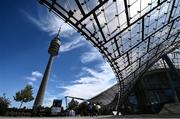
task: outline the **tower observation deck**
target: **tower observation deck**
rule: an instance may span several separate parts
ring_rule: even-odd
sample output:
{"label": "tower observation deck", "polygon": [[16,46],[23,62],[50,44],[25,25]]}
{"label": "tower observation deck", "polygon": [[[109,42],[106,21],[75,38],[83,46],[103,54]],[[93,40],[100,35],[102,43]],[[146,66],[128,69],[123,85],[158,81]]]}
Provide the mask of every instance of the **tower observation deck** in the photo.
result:
{"label": "tower observation deck", "polygon": [[119,102],[117,103],[122,103],[124,99],[129,93],[138,79],[155,63],[163,56],[175,50],[180,44],[179,34],[180,32],[180,0],[40,0],[40,3],[44,5],[62,19],[70,25],[86,38],[95,47],[96,47],[110,65],[114,72],[118,81],[117,86],[119,94],[118,98]]}

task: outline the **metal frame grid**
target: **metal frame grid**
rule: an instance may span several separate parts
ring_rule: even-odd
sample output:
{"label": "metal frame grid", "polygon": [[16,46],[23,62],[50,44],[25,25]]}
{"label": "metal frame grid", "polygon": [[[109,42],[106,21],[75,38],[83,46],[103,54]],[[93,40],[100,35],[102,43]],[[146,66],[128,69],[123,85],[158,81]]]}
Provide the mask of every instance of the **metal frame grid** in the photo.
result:
{"label": "metal frame grid", "polygon": [[40,3],[48,7],[50,11],[54,12],[56,14],[66,22],[76,29],[81,34],[85,36],[101,53],[104,57],[109,63],[115,73],[119,83],[119,99],[123,100],[122,98],[129,93],[129,92],[138,78],[154,64],[163,55],[167,53],[171,50],[176,48],[179,44],[180,12],[180,0],[113,0],[40,0]]}
{"label": "metal frame grid", "polygon": [[[167,54],[169,58],[170,58],[176,69],[180,69],[180,51],[179,47],[172,52],[168,54]],[[169,66],[165,63],[167,62],[165,62],[161,59],[160,59],[148,70],[150,71],[158,69],[162,69],[169,68]]]}

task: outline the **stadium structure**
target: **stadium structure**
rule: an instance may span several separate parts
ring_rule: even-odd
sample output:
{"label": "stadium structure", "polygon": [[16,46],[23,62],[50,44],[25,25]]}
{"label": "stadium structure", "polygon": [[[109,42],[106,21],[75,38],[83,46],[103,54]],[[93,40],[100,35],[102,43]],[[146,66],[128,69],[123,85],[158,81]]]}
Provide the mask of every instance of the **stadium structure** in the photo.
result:
{"label": "stadium structure", "polygon": [[160,111],[163,106],[168,103],[175,103],[179,104],[180,94],[180,71],[179,73],[180,65],[180,51],[179,47],[180,43],[180,35],[179,37],[180,29],[180,0],[40,0],[40,3],[48,8],[50,12],[54,12],[59,17],[64,20],[67,24],[71,25],[74,29],[82,35],[102,54],[104,58],[109,64],[116,75],[117,83],[113,86],[105,91],[89,100],[90,101],[106,106],[111,109],[126,113],[156,113]]}

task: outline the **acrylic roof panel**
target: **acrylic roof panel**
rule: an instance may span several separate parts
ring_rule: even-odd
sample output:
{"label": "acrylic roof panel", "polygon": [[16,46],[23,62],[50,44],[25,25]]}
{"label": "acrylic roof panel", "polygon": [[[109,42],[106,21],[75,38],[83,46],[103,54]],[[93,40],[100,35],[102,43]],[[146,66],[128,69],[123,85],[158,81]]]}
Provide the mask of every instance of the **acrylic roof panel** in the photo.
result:
{"label": "acrylic roof panel", "polygon": [[141,75],[153,65],[162,55],[167,53],[171,50],[176,48],[179,44],[180,14],[180,0],[40,0],[40,2],[48,7],[52,11],[73,27],[90,41],[102,54],[109,63],[115,73],[120,85],[120,89],[121,97],[126,94],[134,84],[134,83],[138,78]]}
{"label": "acrylic roof panel", "polygon": [[116,84],[114,85],[110,88],[106,90],[101,93],[90,99],[88,100],[94,103],[97,103],[101,105],[107,105],[111,103],[115,97],[117,93],[118,95],[119,91],[119,86],[120,85]]}

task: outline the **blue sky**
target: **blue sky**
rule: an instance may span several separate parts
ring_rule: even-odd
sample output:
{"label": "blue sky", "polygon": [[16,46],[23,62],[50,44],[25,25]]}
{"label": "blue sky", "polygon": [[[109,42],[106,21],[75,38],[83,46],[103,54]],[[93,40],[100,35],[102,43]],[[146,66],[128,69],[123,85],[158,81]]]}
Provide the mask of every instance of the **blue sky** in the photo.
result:
{"label": "blue sky", "polygon": [[[45,96],[44,105],[46,106],[50,106],[54,98],[63,99],[65,95],[75,96],[88,99],[89,98],[96,95],[116,83],[115,77],[110,67],[104,60],[97,50],[87,41],[68,25],[64,23],[61,19],[56,17],[53,13],[48,12],[47,8],[41,5],[35,0],[30,0],[6,1],[1,0],[0,3],[1,4],[0,11],[0,47],[0,94],[1,96],[4,92],[8,98],[10,98],[12,107],[20,105],[12,100],[15,92],[25,87],[26,84],[31,84],[34,88],[34,97],[36,94],[44,71],[48,60],[49,55],[47,51],[49,43],[53,38],[56,34],[60,25],[63,24],[62,29],[61,36],[60,36],[62,43],[59,56],[55,57]],[[31,107],[33,103],[33,100],[31,103],[25,104],[26,106]]]}

